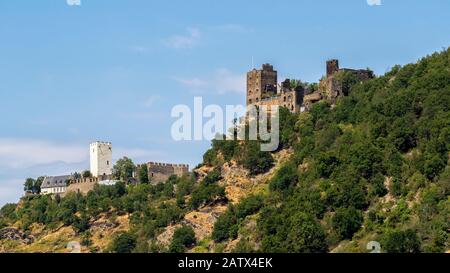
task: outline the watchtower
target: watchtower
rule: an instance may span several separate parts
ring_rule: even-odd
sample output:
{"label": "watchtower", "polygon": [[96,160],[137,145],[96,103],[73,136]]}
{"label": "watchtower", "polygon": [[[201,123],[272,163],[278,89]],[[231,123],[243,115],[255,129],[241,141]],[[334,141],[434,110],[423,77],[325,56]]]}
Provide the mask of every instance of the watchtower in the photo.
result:
{"label": "watchtower", "polygon": [[261,70],[254,69],[247,73],[247,105],[258,104],[263,99],[278,95],[277,94],[277,71],[274,70],[272,65],[268,64],[263,64]]}
{"label": "watchtower", "polygon": [[97,141],[90,144],[90,170],[93,176],[98,177],[110,175],[112,174],[112,142],[105,142]]}
{"label": "watchtower", "polygon": [[339,71],[339,61],[336,59],[331,59],[326,62],[327,70],[327,77],[331,76],[337,72]]}

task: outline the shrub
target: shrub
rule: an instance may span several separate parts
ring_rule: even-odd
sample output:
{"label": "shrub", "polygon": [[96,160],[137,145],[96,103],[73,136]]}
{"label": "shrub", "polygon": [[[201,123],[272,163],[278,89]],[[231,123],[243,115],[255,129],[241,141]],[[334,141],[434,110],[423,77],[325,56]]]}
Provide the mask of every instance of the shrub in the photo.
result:
{"label": "shrub", "polygon": [[201,206],[213,202],[217,200],[222,201],[226,201],[226,196],[225,189],[215,183],[221,179],[219,170],[214,170],[207,175],[197,188],[193,190],[191,197],[190,204],[191,209],[197,209]]}
{"label": "shrub", "polygon": [[115,237],[112,242],[111,247],[111,252],[118,253],[132,253],[132,252],[135,248],[136,247],[137,239],[135,235],[130,233],[122,233]]}
{"label": "shrub", "polygon": [[271,180],[269,186],[270,190],[275,191],[280,191],[282,192],[290,188],[296,184],[298,180],[296,169],[294,164],[288,164],[284,166],[283,166],[279,169],[275,175]]}
{"label": "shrub", "polygon": [[415,253],[420,252],[421,244],[420,240],[415,230],[407,229],[409,230],[402,231],[396,230],[388,232],[382,239],[382,249],[389,253]]}
{"label": "shrub", "polygon": [[332,226],[341,239],[351,239],[354,233],[360,229],[363,222],[363,217],[361,211],[354,208],[339,208],[336,212],[332,219]]}
{"label": "shrub", "polygon": [[76,229],[78,233],[81,233],[89,229],[90,225],[89,220],[89,218],[86,213],[82,213],[81,216],[82,217],[76,217],[73,225],[75,229]]}
{"label": "shrub", "polygon": [[149,183],[148,169],[146,165],[145,164],[141,166],[140,167],[138,170],[138,180],[140,183],[147,184]]}
{"label": "shrub", "polygon": [[298,212],[290,218],[286,241],[287,247],[287,251],[293,253],[322,253],[327,252],[328,248],[325,237],[325,233],[322,227],[314,217],[308,214],[302,212]]}
{"label": "shrub", "polygon": [[235,214],[238,219],[244,219],[246,216],[254,214],[258,212],[263,205],[263,197],[259,195],[252,195],[240,201],[240,203],[236,206],[236,210]]}
{"label": "shrub", "polygon": [[234,237],[233,230],[234,232],[233,226],[236,226],[238,222],[237,218],[235,215],[234,210],[231,206],[227,211],[218,218],[214,226],[212,237],[216,242],[221,242],[226,240],[230,238],[230,237]]}
{"label": "shrub", "polygon": [[196,242],[195,234],[193,229],[192,228],[192,227],[187,226],[183,226],[177,229],[176,229],[173,236],[172,241],[169,247],[169,251],[173,253],[184,253],[186,248],[186,247],[190,247],[194,245]]}
{"label": "shrub", "polygon": [[260,150],[260,146],[258,142],[254,141],[249,141],[245,146],[243,150],[242,156],[240,162],[244,168],[248,169],[251,175],[255,175],[267,172],[273,166],[274,162],[272,155],[268,152],[264,152]]}

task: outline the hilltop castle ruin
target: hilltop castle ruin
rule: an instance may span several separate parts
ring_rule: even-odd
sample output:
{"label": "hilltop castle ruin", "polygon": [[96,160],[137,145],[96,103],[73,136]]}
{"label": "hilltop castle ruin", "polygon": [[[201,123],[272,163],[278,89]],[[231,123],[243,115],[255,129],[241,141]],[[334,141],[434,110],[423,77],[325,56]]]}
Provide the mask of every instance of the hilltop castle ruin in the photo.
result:
{"label": "hilltop castle ruin", "polygon": [[347,95],[339,79],[345,74],[351,74],[360,82],[368,80],[374,77],[373,71],[365,69],[354,70],[356,69],[339,68],[339,60],[333,59],[326,62],[326,75],[320,81],[317,90],[311,90],[307,87],[287,79],[278,85],[277,71],[273,69],[273,66],[269,64],[263,64],[260,70],[254,69],[247,73],[247,105],[265,105],[267,106],[276,105],[284,107],[295,113],[301,112],[309,110],[313,103],[325,100],[331,104],[335,104],[338,98]]}

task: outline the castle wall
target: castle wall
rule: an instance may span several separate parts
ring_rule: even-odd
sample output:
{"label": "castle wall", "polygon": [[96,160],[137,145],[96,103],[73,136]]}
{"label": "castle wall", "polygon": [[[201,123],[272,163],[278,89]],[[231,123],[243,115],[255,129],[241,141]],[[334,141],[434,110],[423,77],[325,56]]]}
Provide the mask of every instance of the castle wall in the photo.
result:
{"label": "castle wall", "polygon": [[290,89],[283,91],[279,94],[279,105],[284,107],[290,110],[291,112],[296,113],[300,112],[304,97],[304,92],[303,88],[299,86],[295,89]]}
{"label": "castle wall", "polygon": [[330,76],[321,80],[319,84],[319,91],[323,97],[325,99],[333,104],[335,103],[338,97],[343,96],[342,87],[334,76]]}
{"label": "castle wall", "polygon": [[148,172],[149,179],[152,184],[155,184],[162,183],[166,182],[169,177],[173,175],[180,176],[189,173],[189,165],[183,164],[170,164],[162,163],[150,162],[146,164]]}
{"label": "castle wall", "polygon": [[353,73],[353,74],[357,76],[357,78],[361,81],[366,81],[370,79],[374,78],[374,75],[372,71],[363,69],[357,70],[353,69],[349,69],[345,68],[344,69],[340,69],[340,71]]}
{"label": "castle wall", "polygon": [[98,184],[99,180],[98,178],[95,177],[91,178],[87,178],[74,180],[70,181],[70,185],[66,188],[65,195],[69,193],[78,193],[78,192],[84,195],[93,190],[96,184]]}

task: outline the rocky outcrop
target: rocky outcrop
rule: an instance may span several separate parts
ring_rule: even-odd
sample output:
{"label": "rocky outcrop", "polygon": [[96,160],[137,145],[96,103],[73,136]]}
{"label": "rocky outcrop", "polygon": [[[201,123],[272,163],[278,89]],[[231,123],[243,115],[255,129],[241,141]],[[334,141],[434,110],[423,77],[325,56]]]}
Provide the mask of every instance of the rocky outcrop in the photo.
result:
{"label": "rocky outcrop", "polygon": [[5,228],[1,230],[0,231],[0,240],[6,240],[19,241],[25,244],[29,244],[33,243],[34,239],[32,236],[30,236],[19,230],[14,228]]}
{"label": "rocky outcrop", "polygon": [[[255,176],[251,176],[247,170],[241,166],[235,161],[227,162],[220,167],[222,179],[217,183],[225,188],[227,199],[234,204],[239,203],[240,200],[250,195],[264,191],[268,183],[282,163],[289,159],[294,152],[290,149],[285,149],[273,154],[275,161],[275,167],[266,173]],[[167,227],[157,238],[157,244],[163,248],[170,245],[175,230],[183,225],[192,227],[198,241],[208,238],[212,235],[214,225],[217,220],[227,209],[227,205],[220,202],[214,204],[210,204],[194,211],[188,212],[180,223]],[[193,171],[200,182],[209,172],[215,169],[213,167],[203,166]],[[233,248],[238,241],[235,241],[232,246],[227,247],[227,251]]]}

